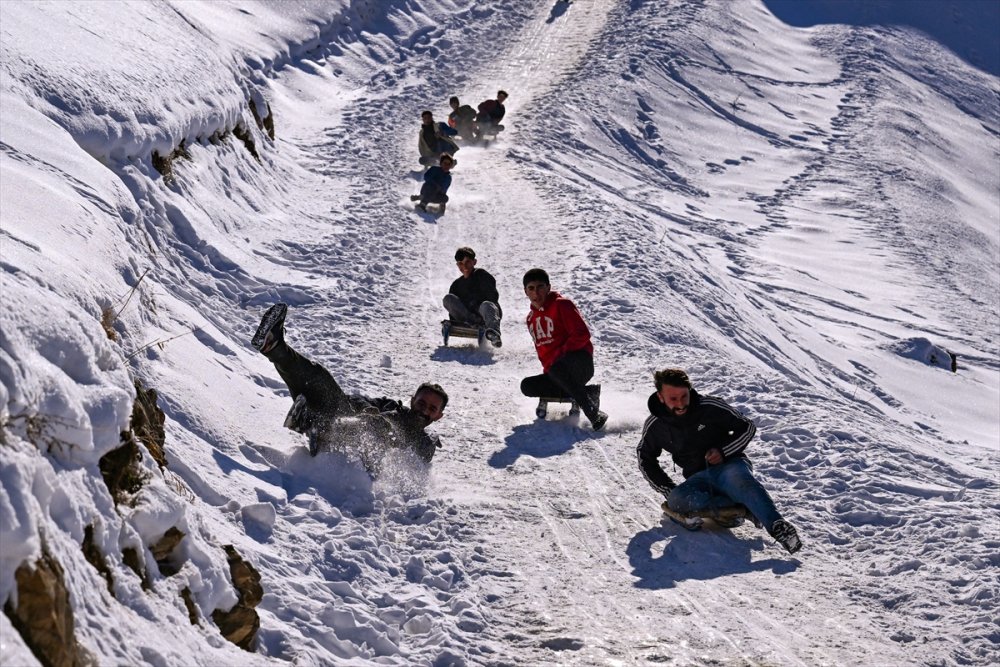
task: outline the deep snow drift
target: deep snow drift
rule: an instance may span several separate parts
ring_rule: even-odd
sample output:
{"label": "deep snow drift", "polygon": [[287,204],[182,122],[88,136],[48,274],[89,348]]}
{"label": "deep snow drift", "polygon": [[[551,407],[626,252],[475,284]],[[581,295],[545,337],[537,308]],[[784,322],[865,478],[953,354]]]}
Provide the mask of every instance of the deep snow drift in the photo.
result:
{"label": "deep snow drift", "polygon": [[[48,554],[63,570],[78,645],[101,664],[486,664],[992,664],[998,660],[1000,397],[1000,88],[991,3],[919,2],[911,13],[862,11],[863,3],[820,4],[792,16],[786,2],[454,2],[0,3],[0,419],[0,598],[17,607],[16,571]],[[804,550],[791,558],[753,526],[688,534],[666,521],[634,461],[653,369],[685,366],[700,390],[728,400],[755,420],[759,436],[748,450],[759,476],[803,536]],[[300,350],[328,366],[348,391],[406,398],[421,380],[440,382],[452,395],[444,419],[433,427],[444,442],[429,471],[400,460],[374,485],[355,462],[330,453],[310,459],[301,438],[280,425],[291,401],[275,370],[247,342],[267,305],[289,302],[288,337]],[[522,273],[545,266],[555,288],[576,301],[592,329],[608,427],[598,434],[556,414],[539,423],[517,384],[539,367],[523,324]],[[472,105],[508,89],[508,129],[493,145],[459,150],[449,211],[442,217],[413,213],[408,198],[421,182],[416,147],[420,110],[445,116],[450,94]],[[471,245],[500,285],[504,346],[497,351],[440,339],[441,297],[457,273],[451,258],[460,245]],[[165,419],[165,467],[144,440],[134,493],[113,497],[99,464],[129,429],[137,383],[156,390]],[[222,637],[212,615],[243,604],[224,550],[229,544],[261,574],[260,629],[248,653]],[[6,613],[0,619],[0,663],[39,665]],[[173,528],[185,535],[166,559],[153,553]]]}

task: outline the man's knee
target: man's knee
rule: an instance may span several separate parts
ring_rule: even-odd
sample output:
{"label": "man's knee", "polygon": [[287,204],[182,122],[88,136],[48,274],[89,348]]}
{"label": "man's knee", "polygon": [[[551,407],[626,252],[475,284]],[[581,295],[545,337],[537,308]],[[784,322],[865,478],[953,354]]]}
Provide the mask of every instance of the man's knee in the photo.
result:
{"label": "man's knee", "polygon": [[522,394],[529,397],[542,397],[545,393],[543,386],[548,383],[547,378],[543,375],[539,376],[530,376],[523,379],[520,386]]}
{"label": "man's knee", "polygon": [[491,319],[499,319],[499,311],[498,307],[494,302],[484,301],[479,305],[479,313],[481,317],[486,320]]}

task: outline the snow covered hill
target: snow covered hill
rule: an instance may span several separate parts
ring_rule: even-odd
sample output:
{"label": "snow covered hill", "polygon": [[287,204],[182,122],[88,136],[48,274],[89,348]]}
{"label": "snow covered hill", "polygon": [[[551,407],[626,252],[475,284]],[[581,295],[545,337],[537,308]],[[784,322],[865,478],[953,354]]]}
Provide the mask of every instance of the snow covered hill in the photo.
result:
{"label": "snow covered hill", "polygon": [[[988,665],[1000,662],[1000,497],[1000,57],[994,37],[1000,10],[993,2],[584,1],[340,0],[232,2],[0,3],[0,600],[0,663],[198,665]],[[662,519],[657,496],[638,472],[635,453],[656,368],[684,366],[701,392],[720,396],[754,419],[759,434],[748,450],[758,476],[803,537],[804,549],[791,557],[754,526],[689,533]],[[350,458],[329,453],[309,458],[303,437],[281,427],[291,400],[273,367],[247,343],[265,309],[277,301],[289,303],[288,339],[328,367],[349,392],[405,398],[425,379],[443,384],[452,399],[433,429],[444,441],[429,471],[398,460],[375,484]],[[556,413],[541,423],[518,383],[540,367],[521,321],[527,310],[520,277],[534,265],[548,269],[555,288],[576,302],[591,328],[608,427],[598,434]],[[462,147],[445,216],[414,213],[408,198],[420,185],[416,133],[423,108],[443,119],[450,94],[473,106],[503,88],[510,93],[505,132],[488,147]],[[505,317],[500,350],[440,338],[441,299],[456,275],[454,250],[465,244],[497,278]]]}

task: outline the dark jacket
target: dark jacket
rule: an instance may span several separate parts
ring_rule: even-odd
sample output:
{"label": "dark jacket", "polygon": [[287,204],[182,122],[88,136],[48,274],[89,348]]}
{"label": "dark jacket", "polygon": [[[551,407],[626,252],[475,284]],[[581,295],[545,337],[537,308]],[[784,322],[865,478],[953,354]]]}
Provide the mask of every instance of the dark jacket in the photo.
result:
{"label": "dark jacket", "polygon": [[425,183],[429,184],[442,193],[447,193],[452,181],[452,176],[439,166],[431,166],[425,173],[423,178]]}
{"label": "dark jacket", "polygon": [[502,318],[502,311],[499,305],[499,296],[494,277],[484,269],[476,268],[468,279],[461,275],[452,283],[449,292],[457,296],[471,313],[478,313],[480,304],[487,301],[496,304]]}
{"label": "dark jacket", "polygon": [[661,402],[655,392],[649,397],[648,406],[651,416],[646,420],[637,450],[640,470],[654,489],[667,495],[676,485],[659,464],[658,459],[662,452],[669,452],[674,464],[680,466],[685,479],[708,467],[704,457],[710,449],[717,448],[723,453],[724,460],[745,457],[744,450],[755,434],[756,428],[752,422],[719,398],[703,396],[691,389],[689,407],[685,415],[677,417]]}
{"label": "dark jacket", "polygon": [[359,395],[352,395],[340,400],[335,414],[317,414],[309,409],[304,400],[297,400],[285,420],[286,427],[309,436],[311,449],[318,451],[342,450],[347,444],[360,450],[365,465],[377,468],[377,449],[396,448],[410,448],[429,464],[440,444],[439,437],[427,433],[424,429],[425,422],[421,416],[400,401],[387,398],[371,398]]}
{"label": "dark jacket", "polygon": [[454,128],[463,139],[469,139],[473,137],[475,126],[476,112],[470,105],[462,105],[456,110],[452,111],[449,115],[449,125]]}
{"label": "dark jacket", "polygon": [[478,111],[477,120],[480,122],[489,122],[497,125],[503,118],[505,114],[505,106],[496,99],[491,99],[483,102],[478,106]]}

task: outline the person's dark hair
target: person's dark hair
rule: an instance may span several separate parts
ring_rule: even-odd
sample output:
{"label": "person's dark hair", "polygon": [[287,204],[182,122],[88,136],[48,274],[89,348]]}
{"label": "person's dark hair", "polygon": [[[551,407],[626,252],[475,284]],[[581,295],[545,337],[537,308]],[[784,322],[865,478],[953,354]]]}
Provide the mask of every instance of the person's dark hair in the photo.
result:
{"label": "person's dark hair", "polygon": [[526,286],[529,282],[540,281],[547,285],[550,285],[550,281],[547,272],[540,268],[533,268],[525,273],[523,279],[523,285]]}
{"label": "person's dark hair", "polygon": [[692,385],[688,376],[684,370],[676,368],[670,368],[654,372],[654,378],[656,389],[659,392],[664,385],[675,387],[684,387],[692,390]]}
{"label": "person's dark hair", "polygon": [[503,91],[502,89],[498,91],[497,95],[498,99],[501,95],[505,98],[509,97],[508,93],[504,90]]}
{"label": "person's dark hair", "polygon": [[469,247],[461,247],[456,250],[455,259],[456,262],[461,261],[467,258],[475,259],[476,255],[473,249]]}
{"label": "person's dark hair", "polygon": [[429,110],[426,110],[422,111],[421,116],[422,118],[425,116],[429,116],[433,117],[433,113]]}
{"label": "person's dark hair", "polygon": [[461,103],[460,102],[458,97],[456,96],[452,96],[449,100],[449,105],[453,102],[457,104]]}
{"label": "person's dark hair", "polygon": [[448,154],[449,153],[445,153],[440,156],[439,160],[439,164],[444,164],[445,160],[449,161],[454,166],[455,160],[452,155]]}
{"label": "person's dark hair", "polygon": [[417,389],[414,396],[416,396],[423,391],[429,391],[439,396],[442,400],[442,412],[446,406],[449,400],[448,394],[445,391],[439,384],[427,382],[423,382]]}

